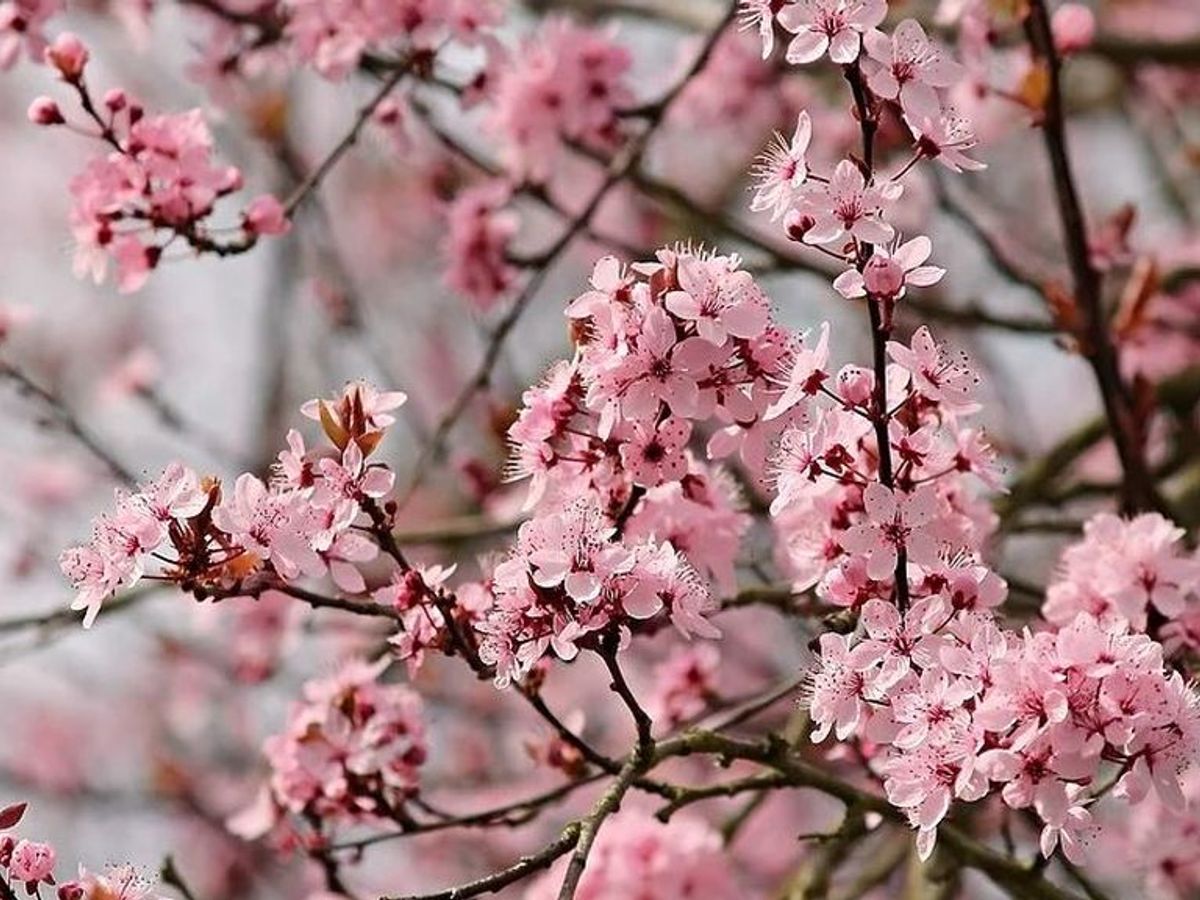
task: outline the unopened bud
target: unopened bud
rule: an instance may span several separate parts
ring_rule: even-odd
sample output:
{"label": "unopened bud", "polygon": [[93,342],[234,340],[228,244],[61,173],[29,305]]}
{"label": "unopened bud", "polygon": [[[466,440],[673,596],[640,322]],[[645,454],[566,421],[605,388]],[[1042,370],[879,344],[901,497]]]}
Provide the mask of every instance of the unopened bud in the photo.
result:
{"label": "unopened bud", "polygon": [[43,96],[35,99],[28,109],[28,118],[32,123],[43,126],[50,126],[63,124],[65,120],[56,102],[51,98]]}
{"label": "unopened bud", "polygon": [[45,58],[47,62],[57,68],[64,80],[71,82],[79,81],[89,58],[88,50],[80,39],[71,32],[64,32],[56,38],[52,44],[45,49]]}

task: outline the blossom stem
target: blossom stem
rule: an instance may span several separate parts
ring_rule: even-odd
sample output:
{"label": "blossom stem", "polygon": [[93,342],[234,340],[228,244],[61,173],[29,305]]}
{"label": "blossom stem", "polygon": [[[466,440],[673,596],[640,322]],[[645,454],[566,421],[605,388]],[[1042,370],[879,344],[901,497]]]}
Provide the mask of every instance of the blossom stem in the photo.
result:
{"label": "blossom stem", "polygon": [[[890,315],[885,316],[879,299],[869,294],[866,299],[872,339],[874,382],[874,408],[872,417],[879,459],[879,474],[881,483],[890,490],[894,488],[894,475],[888,426],[889,412],[887,393],[887,366],[886,343],[891,330]],[[858,60],[844,68],[844,75],[851,88],[862,137],[862,158],[866,181],[870,182],[874,175],[874,146],[878,123],[874,113],[871,109],[867,89]],[[896,603],[902,614],[909,607],[909,591],[906,548],[901,544],[897,549],[895,576]],[[857,267],[862,273],[873,252],[872,245],[862,243],[858,253]]]}

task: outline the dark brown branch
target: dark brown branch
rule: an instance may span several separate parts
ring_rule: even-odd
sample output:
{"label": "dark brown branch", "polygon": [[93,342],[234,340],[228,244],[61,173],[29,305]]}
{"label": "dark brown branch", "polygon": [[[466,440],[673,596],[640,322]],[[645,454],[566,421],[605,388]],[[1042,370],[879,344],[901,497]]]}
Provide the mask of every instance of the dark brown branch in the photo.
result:
{"label": "dark brown branch", "polygon": [[1135,411],[1132,392],[1120,374],[1118,355],[1110,333],[1103,302],[1101,276],[1091,261],[1086,222],[1068,152],[1061,84],[1061,60],[1055,47],[1045,0],[1031,0],[1024,27],[1036,61],[1046,68],[1048,87],[1042,124],[1045,147],[1049,159],[1068,261],[1074,284],[1074,297],[1082,317],[1082,349],[1093,370],[1124,474],[1122,506],[1127,513],[1163,507],[1144,455],[1145,430]]}

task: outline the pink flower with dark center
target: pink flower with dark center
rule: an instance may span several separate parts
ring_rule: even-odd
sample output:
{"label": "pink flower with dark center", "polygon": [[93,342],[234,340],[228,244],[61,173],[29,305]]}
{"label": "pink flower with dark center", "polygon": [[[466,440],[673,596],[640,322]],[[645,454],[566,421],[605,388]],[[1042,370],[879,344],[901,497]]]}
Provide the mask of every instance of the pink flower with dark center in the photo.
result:
{"label": "pink flower with dark center", "polygon": [[921,326],[913,335],[911,349],[897,342],[888,341],[887,352],[895,362],[910,373],[915,388],[925,397],[942,405],[945,410],[955,415],[966,415],[980,407],[970,398],[978,379],[964,361],[951,358],[935,340],[926,326]]}
{"label": "pink flower with dark center", "polygon": [[852,239],[878,245],[890,241],[894,235],[894,228],[882,220],[882,213],[900,196],[902,186],[892,181],[882,186],[867,185],[862,172],[853,161],[844,160],[837,165],[829,183],[812,185],[804,195],[814,220],[803,236],[805,244],[827,244],[846,239]]}
{"label": "pink flower with dark center", "polygon": [[898,24],[890,37],[881,31],[870,31],[863,38],[869,57],[862,62],[870,89],[879,97],[899,101],[904,109],[930,110],[938,106],[937,90],[950,88],[964,76],[963,67],[948,57],[927,36],[921,25],[914,19],[906,19]]}
{"label": "pink flower with dark center", "polygon": [[835,63],[846,65],[853,63],[860,55],[863,34],[877,28],[886,16],[888,4],[883,0],[800,0],[784,7],[777,15],[779,23],[795,35],[787,50],[787,61],[796,65],[814,62],[828,51],[830,59]]}
{"label": "pink flower with dark center", "polygon": [[965,154],[979,143],[970,122],[952,109],[943,110],[936,106],[931,108],[919,105],[918,101],[911,102],[905,112],[905,120],[916,142],[918,152],[925,158],[934,160],[952,172],[979,171],[987,168],[985,164]]}
{"label": "pink flower with dark center", "polygon": [[687,470],[687,461],[684,452],[691,434],[692,427],[690,421],[670,416],[655,425],[645,425],[636,421],[632,426],[633,435],[621,446],[621,455],[623,463],[635,482],[645,487],[654,487],[665,482],[680,480]]}
{"label": "pink flower with dark center", "polygon": [[852,527],[838,539],[848,552],[864,556],[867,561],[867,573],[872,579],[880,580],[891,576],[895,572],[899,550],[904,550],[909,561],[919,564],[935,564],[938,559],[939,543],[933,534],[932,525],[940,507],[936,490],[930,485],[923,485],[910,494],[895,492],[881,484],[873,482],[865,488],[863,497],[867,521]]}

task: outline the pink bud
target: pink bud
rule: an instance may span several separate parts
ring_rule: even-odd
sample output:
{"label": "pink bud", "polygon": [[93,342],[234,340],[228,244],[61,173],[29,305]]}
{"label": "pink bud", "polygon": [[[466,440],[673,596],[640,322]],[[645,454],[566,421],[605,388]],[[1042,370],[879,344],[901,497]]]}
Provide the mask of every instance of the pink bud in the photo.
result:
{"label": "pink bud", "polygon": [[27,114],[30,121],[35,124],[43,126],[50,126],[63,124],[65,120],[56,102],[51,98],[43,96],[37,98],[31,103]]}
{"label": "pink bud", "polygon": [[1094,14],[1087,6],[1079,3],[1065,3],[1056,10],[1052,18],[1052,33],[1055,46],[1061,55],[1069,55],[1085,49],[1091,45],[1095,37],[1096,25]]}
{"label": "pink bud", "polygon": [[794,209],[787,213],[784,220],[784,226],[789,239],[800,243],[806,234],[810,231],[815,224],[815,219],[811,216]]}
{"label": "pink bud", "polygon": [[64,32],[56,38],[52,44],[45,50],[45,61],[57,68],[64,79],[72,82],[80,79],[89,58],[88,50],[79,38],[71,32]]}
{"label": "pink bud", "polygon": [[291,224],[281,203],[274,197],[270,195],[263,195],[254,199],[247,208],[244,214],[244,226],[247,232],[256,235],[283,235],[290,229]]}
{"label": "pink bud", "polygon": [[874,388],[874,375],[871,370],[856,366],[845,366],[838,374],[836,384],[838,396],[851,405],[867,405],[871,399]]}
{"label": "pink bud", "polygon": [[904,286],[904,271],[901,265],[889,256],[875,255],[867,263],[863,272],[864,284],[869,294],[881,298],[891,298],[896,296]]}
{"label": "pink bud", "polygon": [[128,104],[128,97],[124,90],[117,88],[108,90],[104,97],[104,104],[107,109],[114,113],[121,111]]}

